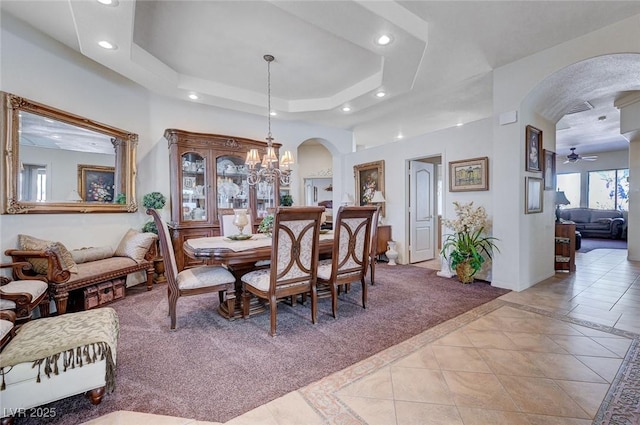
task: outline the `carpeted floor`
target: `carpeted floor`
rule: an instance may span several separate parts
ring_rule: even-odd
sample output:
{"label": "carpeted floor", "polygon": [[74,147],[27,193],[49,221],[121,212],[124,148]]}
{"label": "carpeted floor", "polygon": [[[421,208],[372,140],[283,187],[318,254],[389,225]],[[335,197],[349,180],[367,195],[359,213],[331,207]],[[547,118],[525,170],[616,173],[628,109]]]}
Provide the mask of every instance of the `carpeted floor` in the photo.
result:
{"label": "carpeted floor", "polygon": [[594,238],[584,238],[584,236],[581,240],[581,248],[577,251],[582,253],[586,253],[594,249],[627,249],[627,240],[621,239]]}
{"label": "carpeted floor", "polygon": [[[246,320],[226,321],[215,310],[218,304],[216,294],[181,298],[178,302],[178,330],[170,332],[165,286],[157,286],[150,292],[135,290],[128,292],[126,298],[113,304],[120,318],[121,330],[118,349],[117,381],[115,393],[106,395],[101,405],[93,406],[82,396],[75,396],[50,404],[57,413],[56,417],[45,423],[76,424],[116,410],[129,410],[224,422],[269,401],[317,380],[508,292],[481,282],[463,286],[456,280],[437,277],[435,271],[411,266],[390,266],[381,263],[376,270],[376,286],[369,286],[369,304],[366,310],[361,307],[361,292],[357,285],[339,301],[337,321],[331,317],[330,299],[320,299],[318,324],[311,324],[309,306],[280,304],[278,308],[278,337],[268,337],[269,319],[268,314],[257,315]],[[37,423],[16,418],[16,424]]]}

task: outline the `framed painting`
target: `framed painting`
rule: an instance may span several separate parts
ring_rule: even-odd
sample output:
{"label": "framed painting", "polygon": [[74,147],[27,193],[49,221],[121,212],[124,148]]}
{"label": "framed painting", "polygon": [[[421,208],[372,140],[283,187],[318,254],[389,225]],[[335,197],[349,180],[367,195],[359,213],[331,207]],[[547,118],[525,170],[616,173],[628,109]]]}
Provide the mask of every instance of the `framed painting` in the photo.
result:
{"label": "framed painting", "polygon": [[532,126],[528,125],[526,128],[526,156],[525,160],[526,164],[526,171],[538,172],[542,171],[542,131]]}
{"label": "framed painting", "polygon": [[481,157],[466,160],[454,161],[449,162],[449,189],[451,192],[474,191],[481,191],[489,189],[488,176],[488,157]]}
{"label": "framed painting", "polygon": [[531,177],[527,176],[525,179],[525,214],[540,213],[543,211],[543,187],[544,183],[542,178],[535,177]]}
{"label": "framed painting", "polygon": [[[356,189],[355,192],[356,196],[355,205],[370,205],[375,192],[378,191],[382,192],[383,197],[385,195],[384,186],[384,160],[356,165],[354,167],[354,173]],[[385,216],[385,206],[382,202],[381,209],[382,215]]]}
{"label": "framed painting", "polygon": [[545,149],[544,152],[544,190],[556,190],[556,180],[557,176],[556,171],[556,153]]}
{"label": "framed painting", "polygon": [[115,167],[94,165],[78,164],[78,191],[81,197],[84,202],[98,202],[109,203],[114,202],[115,186]]}

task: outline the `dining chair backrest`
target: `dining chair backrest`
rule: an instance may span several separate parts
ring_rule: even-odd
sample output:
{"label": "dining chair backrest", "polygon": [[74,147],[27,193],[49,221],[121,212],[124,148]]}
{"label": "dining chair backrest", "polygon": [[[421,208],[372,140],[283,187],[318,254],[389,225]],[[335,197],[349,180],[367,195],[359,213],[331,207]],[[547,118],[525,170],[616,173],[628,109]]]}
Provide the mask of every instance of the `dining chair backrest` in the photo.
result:
{"label": "dining chair backrest", "polygon": [[164,261],[165,272],[165,276],[169,285],[177,287],[177,277],[178,273],[177,264],[171,240],[169,236],[169,232],[167,224],[161,217],[155,209],[147,209],[146,213],[152,216],[155,222],[158,232],[158,236],[160,247],[160,251]]}
{"label": "dining chair backrest", "polygon": [[278,287],[294,285],[298,283],[311,280],[312,284],[315,284],[319,249],[319,236],[321,215],[324,210],[324,207],[280,207],[276,209],[272,238],[271,268],[270,283],[270,293],[275,293]]}
{"label": "dining chair backrest", "polygon": [[[239,233],[238,227],[233,224],[234,219],[235,215],[234,209],[230,208],[226,208],[224,209],[220,209],[219,212],[220,232],[221,236],[230,236],[235,235]],[[253,231],[253,222],[250,210],[247,210],[246,213],[248,219],[248,223],[243,229],[243,234],[250,235],[254,234]]]}
{"label": "dining chair backrest", "polygon": [[342,274],[360,274],[364,277],[369,261],[371,237],[371,229],[373,216],[376,210],[376,206],[342,206],[339,210],[336,219],[336,223],[334,227],[334,243],[332,259],[332,278]]}

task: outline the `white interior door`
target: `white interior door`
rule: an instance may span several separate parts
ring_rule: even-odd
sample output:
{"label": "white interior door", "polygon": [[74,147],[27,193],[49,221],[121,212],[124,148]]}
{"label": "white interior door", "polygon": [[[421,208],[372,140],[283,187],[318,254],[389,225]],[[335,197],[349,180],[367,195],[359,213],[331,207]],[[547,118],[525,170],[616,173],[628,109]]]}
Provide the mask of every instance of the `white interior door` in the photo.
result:
{"label": "white interior door", "polygon": [[435,211],[433,191],[434,183],[437,179],[434,175],[434,165],[429,163],[410,161],[410,233],[409,262],[414,263],[429,260],[435,258]]}

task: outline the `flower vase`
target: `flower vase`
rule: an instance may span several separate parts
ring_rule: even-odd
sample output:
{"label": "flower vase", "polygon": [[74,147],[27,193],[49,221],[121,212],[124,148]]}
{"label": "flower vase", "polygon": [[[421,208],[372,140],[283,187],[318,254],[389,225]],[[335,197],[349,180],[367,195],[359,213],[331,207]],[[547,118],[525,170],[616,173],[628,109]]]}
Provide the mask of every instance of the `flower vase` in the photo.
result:
{"label": "flower vase", "polygon": [[466,260],[456,265],[455,270],[456,268],[456,273],[459,279],[463,283],[468,284],[473,283],[474,279],[475,271],[471,265],[470,260]]}
{"label": "flower vase", "polygon": [[396,258],[397,260],[399,254],[396,250],[396,242],[394,241],[388,241],[387,246],[388,244],[388,249],[385,253],[389,261],[388,260],[388,265],[392,266],[397,264],[396,263]]}

